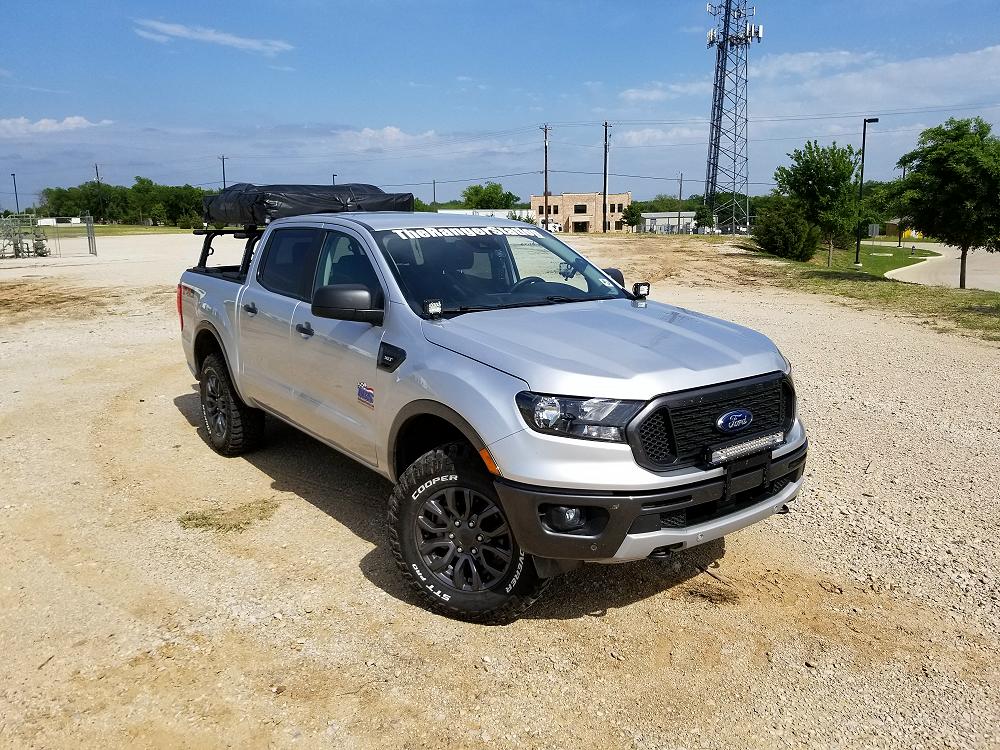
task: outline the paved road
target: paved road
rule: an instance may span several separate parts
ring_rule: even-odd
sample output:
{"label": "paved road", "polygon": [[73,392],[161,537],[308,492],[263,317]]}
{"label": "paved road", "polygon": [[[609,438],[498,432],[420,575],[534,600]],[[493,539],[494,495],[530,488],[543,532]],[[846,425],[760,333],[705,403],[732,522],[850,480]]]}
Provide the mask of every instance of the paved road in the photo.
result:
{"label": "paved road", "polygon": [[[886,276],[904,281],[941,286],[958,287],[960,268],[960,249],[939,244],[920,244],[919,248],[928,249],[941,253],[940,257],[930,259],[914,265],[888,272]],[[971,288],[1000,291],[1000,253],[988,253],[981,249],[969,252],[967,268],[967,286]]]}

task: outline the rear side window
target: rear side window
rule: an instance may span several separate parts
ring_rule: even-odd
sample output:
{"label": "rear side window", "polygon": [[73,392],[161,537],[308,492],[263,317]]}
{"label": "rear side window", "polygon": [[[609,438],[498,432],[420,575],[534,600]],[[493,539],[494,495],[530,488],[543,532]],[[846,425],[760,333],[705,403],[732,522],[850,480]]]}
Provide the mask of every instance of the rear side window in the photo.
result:
{"label": "rear side window", "polygon": [[322,236],[322,230],[310,228],[277,229],[272,233],[263,257],[257,279],[262,287],[278,294],[305,301],[310,301]]}

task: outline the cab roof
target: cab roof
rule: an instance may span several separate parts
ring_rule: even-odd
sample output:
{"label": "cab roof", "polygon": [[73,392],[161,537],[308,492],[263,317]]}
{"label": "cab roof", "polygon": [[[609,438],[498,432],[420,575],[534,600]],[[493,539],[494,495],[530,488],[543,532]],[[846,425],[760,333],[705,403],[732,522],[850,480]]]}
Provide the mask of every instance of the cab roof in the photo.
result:
{"label": "cab roof", "polygon": [[282,218],[271,222],[269,226],[304,223],[352,223],[357,224],[371,231],[437,227],[528,226],[524,222],[503,218],[458,214],[441,214],[433,212],[340,212],[336,213],[321,213]]}

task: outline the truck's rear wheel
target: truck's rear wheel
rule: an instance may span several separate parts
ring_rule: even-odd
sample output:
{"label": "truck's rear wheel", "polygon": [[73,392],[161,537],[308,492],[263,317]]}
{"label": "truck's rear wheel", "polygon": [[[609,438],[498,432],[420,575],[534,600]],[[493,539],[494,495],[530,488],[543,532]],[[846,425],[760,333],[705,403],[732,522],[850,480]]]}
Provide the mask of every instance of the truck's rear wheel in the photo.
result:
{"label": "truck's rear wheel", "polygon": [[264,427],[264,415],[262,411],[247,406],[238,396],[233,386],[223,356],[214,353],[207,356],[202,365],[199,378],[202,418],[206,441],[217,452],[226,456],[235,456],[252,450],[260,444]]}
{"label": "truck's rear wheel", "polygon": [[389,501],[389,536],[391,549],[403,573],[431,609],[448,616],[477,622],[498,624],[513,621],[538,598],[548,581],[538,578],[533,564],[518,546],[493,487],[471,450],[462,445],[450,445],[428,452],[415,461],[400,477]]}

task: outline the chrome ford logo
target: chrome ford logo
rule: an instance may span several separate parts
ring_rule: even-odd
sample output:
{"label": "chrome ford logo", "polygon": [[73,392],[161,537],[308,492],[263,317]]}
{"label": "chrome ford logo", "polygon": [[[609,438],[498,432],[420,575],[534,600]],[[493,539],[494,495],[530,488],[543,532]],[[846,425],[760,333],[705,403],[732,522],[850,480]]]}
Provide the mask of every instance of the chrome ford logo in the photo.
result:
{"label": "chrome ford logo", "polygon": [[753,415],[749,410],[743,409],[738,409],[727,412],[719,417],[716,421],[716,426],[721,432],[728,433],[733,433],[741,431],[750,425],[753,420]]}

